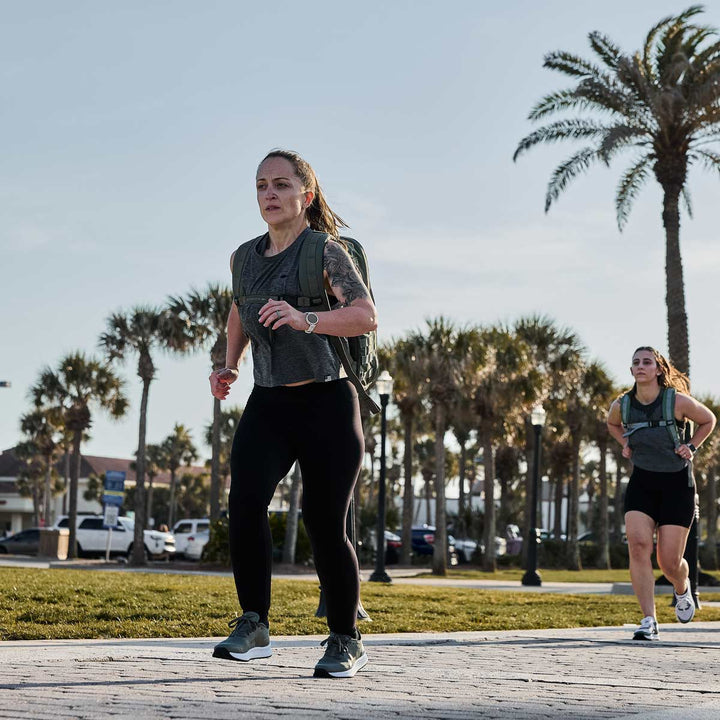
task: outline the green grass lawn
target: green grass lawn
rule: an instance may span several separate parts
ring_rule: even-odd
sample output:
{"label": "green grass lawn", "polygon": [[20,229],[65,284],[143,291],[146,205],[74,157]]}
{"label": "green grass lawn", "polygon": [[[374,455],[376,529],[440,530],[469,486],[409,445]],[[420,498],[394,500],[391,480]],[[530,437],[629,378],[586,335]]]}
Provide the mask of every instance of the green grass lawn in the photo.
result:
{"label": "green grass lawn", "polygon": [[[0,640],[80,638],[201,637],[226,635],[227,623],[239,610],[231,577],[170,575],[55,569],[50,570],[0,568]],[[366,633],[445,631],[477,631],[617,625],[639,622],[640,614],[633,596],[554,595],[518,592],[491,592],[472,589],[362,583],[361,599],[373,622],[360,624]],[[273,635],[323,634],[328,631],[324,621],[313,617],[318,603],[318,585],[309,581],[279,580],[273,581],[273,605],[270,618]],[[659,597],[658,612],[661,623],[675,620],[669,604]],[[703,607],[697,619],[720,621],[720,608]]]}

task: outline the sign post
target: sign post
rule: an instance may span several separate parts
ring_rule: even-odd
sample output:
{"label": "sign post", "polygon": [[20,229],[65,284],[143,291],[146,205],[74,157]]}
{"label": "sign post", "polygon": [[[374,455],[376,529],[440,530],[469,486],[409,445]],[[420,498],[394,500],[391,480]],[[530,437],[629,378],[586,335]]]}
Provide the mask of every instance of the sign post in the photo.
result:
{"label": "sign post", "polygon": [[123,503],[124,499],[124,486],[126,474],[124,471],[106,471],[105,476],[103,498],[104,510],[103,527],[108,529],[108,535],[106,547],[106,562],[109,562],[111,545],[112,529],[117,527],[117,519],[119,514],[119,510]]}

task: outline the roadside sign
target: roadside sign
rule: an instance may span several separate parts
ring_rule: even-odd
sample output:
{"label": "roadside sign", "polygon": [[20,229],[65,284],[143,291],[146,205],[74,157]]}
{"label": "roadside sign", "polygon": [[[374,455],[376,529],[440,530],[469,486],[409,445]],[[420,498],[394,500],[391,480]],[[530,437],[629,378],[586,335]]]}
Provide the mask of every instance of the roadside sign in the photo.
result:
{"label": "roadside sign", "polygon": [[114,505],[106,504],[104,508],[103,527],[112,529],[117,527],[117,521],[119,514],[119,505]]}
{"label": "roadside sign", "polygon": [[124,471],[106,471],[105,475],[104,490],[102,501],[104,505],[114,505],[119,507],[123,504],[124,496],[124,486],[126,474]]}

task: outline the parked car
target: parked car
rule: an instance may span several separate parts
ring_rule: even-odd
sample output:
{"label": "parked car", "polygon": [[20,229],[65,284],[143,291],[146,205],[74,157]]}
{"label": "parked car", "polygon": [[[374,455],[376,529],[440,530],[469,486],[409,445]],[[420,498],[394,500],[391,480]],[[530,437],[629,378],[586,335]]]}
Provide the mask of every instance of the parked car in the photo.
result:
{"label": "parked car", "polygon": [[0,540],[0,554],[37,555],[39,550],[40,532],[40,528],[30,528]]}
{"label": "parked car", "polygon": [[[432,555],[434,551],[435,534],[436,530],[435,526],[422,525],[422,526],[412,526],[412,548],[413,552],[420,556],[425,556]],[[448,561],[450,565],[458,565],[458,555],[455,546],[455,539],[452,535],[448,534]]]}
{"label": "parked car", "polygon": [[187,537],[184,545],[185,549],[183,553],[185,558],[193,560],[201,560],[203,550],[209,539],[209,525],[206,529],[192,533]]}
{"label": "parked car", "polygon": [[[460,563],[471,563],[477,551],[481,554],[484,554],[484,544],[471,538],[454,538],[455,549]],[[495,536],[495,558],[507,553],[507,542],[503,537]]]}
{"label": "parked car", "polygon": [[[79,557],[100,556],[105,554],[107,546],[109,529],[103,527],[103,515],[78,515],[77,522],[77,548]],[[134,536],[134,521],[127,517],[119,517],[117,527],[113,529],[110,539],[110,556],[130,556],[132,552]],[[149,558],[175,556],[175,541],[172,534],[151,530],[144,530],[144,542],[146,554]],[[54,525],[54,529],[69,527],[69,517],[61,516]]]}
{"label": "parked car", "polygon": [[[400,550],[402,546],[402,538],[397,534],[386,529],[384,534],[385,540],[385,564],[397,564],[400,559]],[[376,545],[375,541],[376,531],[372,529],[367,533],[368,543],[368,547],[374,555]]]}
{"label": "parked car", "polygon": [[186,556],[188,542],[191,535],[209,533],[209,528],[210,522],[208,518],[191,518],[179,520],[175,523],[172,529],[172,533],[175,538],[175,547],[177,556]]}

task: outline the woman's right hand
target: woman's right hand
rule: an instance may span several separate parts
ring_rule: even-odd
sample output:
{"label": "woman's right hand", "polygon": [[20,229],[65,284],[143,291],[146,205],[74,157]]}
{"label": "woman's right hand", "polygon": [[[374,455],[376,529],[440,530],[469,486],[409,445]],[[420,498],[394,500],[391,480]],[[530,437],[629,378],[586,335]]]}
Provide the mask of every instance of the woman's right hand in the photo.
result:
{"label": "woman's right hand", "polygon": [[629,445],[630,444],[626,444],[623,448],[622,451],[622,455],[624,458],[629,459],[632,457],[632,450]]}
{"label": "woman's right hand", "polygon": [[211,388],[211,394],[215,397],[221,400],[226,399],[230,389],[230,385],[238,378],[239,372],[237,368],[230,368],[226,367],[213,371],[209,377]]}

